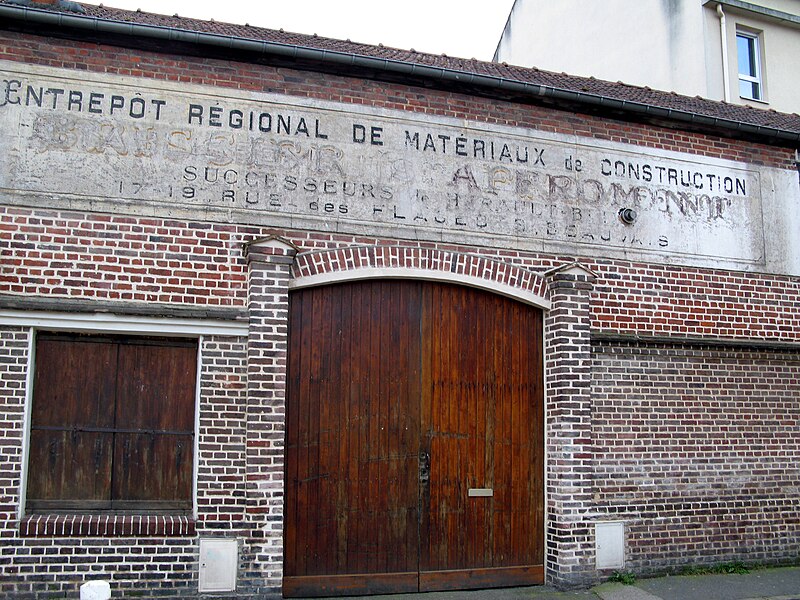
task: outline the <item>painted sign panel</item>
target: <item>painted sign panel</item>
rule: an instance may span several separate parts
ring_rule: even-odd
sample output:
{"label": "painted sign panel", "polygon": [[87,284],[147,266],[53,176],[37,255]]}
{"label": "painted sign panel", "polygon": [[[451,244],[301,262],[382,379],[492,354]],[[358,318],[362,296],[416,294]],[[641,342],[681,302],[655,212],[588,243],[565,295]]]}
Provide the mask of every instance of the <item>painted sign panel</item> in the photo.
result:
{"label": "painted sign panel", "polygon": [[31,72],[4,72],[0,77],[0,124],[6,133],[0,142],[0,185],[5,194],[91,201],[94,208],[122,212],[145,205],[158,214],[179,208],[223,209],[256,220],[275,218],[277,223],[362,233],[373,228],[401,237],[458,241],[461,236],[483,236],[528,248],[572,249],[579,254],[615,253],[629,255],[687,256],[755,264],[765,262],[760,172],[734,163],[522,129],[401,112],[204,87],[183,88],[149,80],[95,76],[78,80],[70,72],[39,69]]}

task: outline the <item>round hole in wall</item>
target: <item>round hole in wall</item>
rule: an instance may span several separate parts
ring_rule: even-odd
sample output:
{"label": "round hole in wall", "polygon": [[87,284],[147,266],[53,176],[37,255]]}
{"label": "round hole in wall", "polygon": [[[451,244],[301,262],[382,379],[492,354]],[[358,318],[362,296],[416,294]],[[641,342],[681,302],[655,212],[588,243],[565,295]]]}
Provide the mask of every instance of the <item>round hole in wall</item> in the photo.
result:
{"label": "round hole in wall", "polygon": [[621,208],[618,213],[620,219],[624,224],[629,225],[634,223],[637,218],[637,213],[634,209],[628,208]]}

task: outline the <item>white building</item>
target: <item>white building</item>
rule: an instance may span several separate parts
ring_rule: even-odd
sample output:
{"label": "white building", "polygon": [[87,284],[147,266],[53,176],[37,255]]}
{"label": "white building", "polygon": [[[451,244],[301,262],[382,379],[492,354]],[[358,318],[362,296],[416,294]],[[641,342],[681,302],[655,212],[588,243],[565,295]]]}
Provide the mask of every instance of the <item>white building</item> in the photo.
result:
{"label": "white building", "polygon": [[495,61],[615,81],[695,96],[793,113],[800,112],[800,0],[628,0],[516,0],[495,53]]}

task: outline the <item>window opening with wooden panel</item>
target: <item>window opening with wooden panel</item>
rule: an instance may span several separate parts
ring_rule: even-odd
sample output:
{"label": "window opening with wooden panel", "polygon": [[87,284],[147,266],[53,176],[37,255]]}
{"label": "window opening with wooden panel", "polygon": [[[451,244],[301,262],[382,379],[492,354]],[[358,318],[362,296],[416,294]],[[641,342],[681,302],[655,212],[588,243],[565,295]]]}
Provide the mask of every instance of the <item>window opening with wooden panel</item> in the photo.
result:
{"label": "window opening with wooden panel", "polygon": [[34,387],[31,411],[30,444],[26,507],[32,513],[68,511],[171,512],[187,513],[192,510],[197,344],[196,340],[134,337],[63,334],[39,332],[36,342]]}

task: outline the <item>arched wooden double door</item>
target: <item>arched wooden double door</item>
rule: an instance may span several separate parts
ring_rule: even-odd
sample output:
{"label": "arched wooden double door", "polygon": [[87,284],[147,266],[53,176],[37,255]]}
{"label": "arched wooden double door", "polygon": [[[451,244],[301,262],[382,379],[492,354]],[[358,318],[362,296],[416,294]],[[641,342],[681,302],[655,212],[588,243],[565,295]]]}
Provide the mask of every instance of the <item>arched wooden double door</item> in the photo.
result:
{"label": "arched wooden double door", "polygon": [[402,280],[372,280],[300,290],[291,294],[287,399],[284,596],[312,596],[478,588],[542,583],[543,579],[543,436],[542,311],[510,299],[474,289],[447,284]]}

